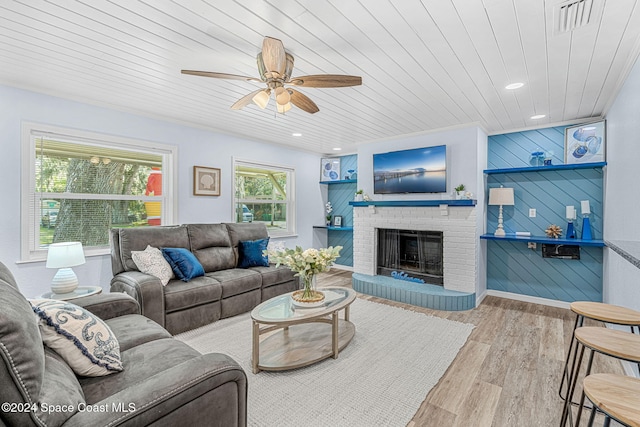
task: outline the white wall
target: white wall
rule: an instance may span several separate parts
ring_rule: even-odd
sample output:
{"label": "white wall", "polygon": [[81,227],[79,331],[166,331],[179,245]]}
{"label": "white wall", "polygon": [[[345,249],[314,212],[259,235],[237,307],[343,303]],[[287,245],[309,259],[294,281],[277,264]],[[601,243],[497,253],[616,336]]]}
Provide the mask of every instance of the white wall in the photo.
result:
{"label": "white wall", "polygon": [[[27,121],[174,145],[178,146],[178,217],[175,223],[214,223],[232,220],[232,156],[293,167],[296,171],[297,225],[299,236],[281,239],[288,245],[312,246],[312,225],[323,223],[324,209],[318,177],[320,156],[309,153],[243,139],[154,119],[94,106],[0,85],[0,129],[2,154],[0,158],[0,189],[3,199],[0,215],[0,260],[10,268],[25,295],[31,297],[49,291],[49,284],[55,272],[44,267],[44,262],[20,263],[20,226],[21,122]],[[107,291],[112,274],[110,256],[89,257],[85,265],[74,268],[82,285],[100,285]],[[222,170],[221,197],[192,196],[193,165],[216,167]]]}
{"label": "white wall", "polygon": [[[631,72],[620,92],[606,115],[607,133],[607,142],[606,153],[607,159],[604,208],[604,236],[606,240],[640,242],[640,228],[637,223],[640,210],[640,199],[638,195],[638,165],[640,165],[640,149],[638,145],[638,135],[640,135],[640,122],[637,117],[640,112],[640,62],[637,62]],[[628,307],[640,311],[640,270],[610,249],[606,249],[604,260],[604,272],[603,295],[604,302]]]}
{"label": "white wall", "polygon": [[484,149],[486,153],[486,135],[475,126],[428,133],[390,140],[381,141],[358,146],[358,186],[361,188],[375,200],[434,200],[443,198],[441,194],[406,194],[374,195],[373,186],[373,169],[372,158],[373,154],[416,148],[443,145],[447,145],[447,193],[452,193],[458,184],[464,184],[468,191],[472,192],[475,198],[478,192],[482,190],[483,182],[477,174],[478,168],[478,147],[481,138],[480,134],[484,135]]}

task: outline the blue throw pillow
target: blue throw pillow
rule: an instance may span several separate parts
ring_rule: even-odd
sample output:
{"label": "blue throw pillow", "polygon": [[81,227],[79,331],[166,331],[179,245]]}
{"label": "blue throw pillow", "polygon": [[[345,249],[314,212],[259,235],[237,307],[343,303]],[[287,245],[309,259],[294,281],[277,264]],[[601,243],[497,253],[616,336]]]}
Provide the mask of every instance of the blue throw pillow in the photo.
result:
{"label": "blue throw pillow", "polygon": [[203,276],[205,272],[202,266],[194,255],[189,250],[182,248],[162,248],[162,253],[164,257],[170,265],[176,277],[183,281],[187,282],[196,277]]}
{"label": "blue throw pillow", "polygon": [[269,266],[268,256],[263,254],[263,251],[267,249],[269,238],[250,241],[240,241],[238,246],[239,256],[239,268],[245,268],[259,266]]}

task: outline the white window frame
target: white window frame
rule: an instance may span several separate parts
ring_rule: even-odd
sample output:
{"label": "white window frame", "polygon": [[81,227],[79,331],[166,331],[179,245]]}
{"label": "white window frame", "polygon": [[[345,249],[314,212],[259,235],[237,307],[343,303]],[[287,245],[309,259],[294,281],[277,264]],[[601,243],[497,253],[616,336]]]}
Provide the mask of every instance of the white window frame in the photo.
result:
{"label": "white window frame", "polygon": [[[177,216],[177,180],[178,150],[177,146],[79,130],[23,121],[21,133],[22,154],[21,159],[21,262],[41,261],[46,260],[47,250],[39,247],[36,243],[36,229],[39,225],[40,219],[33,201],[36,197],[36,173],[35,169],[36,159],[36,137],[41,136],[61,139],[87,145],[108,146],[113,148],[131,151],[150,152],[162,156],[163,166],[162,219],[162,225],[173,224]],[[110,254],[109,246],[84,247],[85,256],[89,256]],[[62,196],[67,199],[76,198],[80,199],[86,198],[87,194],[63,193],[41,193],[42,198]],[[132,199],[130,200],[158,201],[158,197],[148,196],[130,196],[125,195],[117,197],[121,200]],[[90,195],[94,199],[112,199],[110,195]]]}
{"label": "white window frame", "polygon": [[[233,196],[233,200],[231,208],[231,217],[235,222],[236,214],[236,205],[241,202],[236,196],[236,166],[243,165],[252,167],[277,170],[289,173],[290,179],[287,180],[286,199],[278,202],[286,204],[287,229],[280,231],[268,229],[269,237],[293,237],[297,236],[296,205],[295,190],[296,172],[295,167],[265,162],[232,157],[232,180],[231,189]],[[265,199],[246,200],[247,202],[265,203]]]}

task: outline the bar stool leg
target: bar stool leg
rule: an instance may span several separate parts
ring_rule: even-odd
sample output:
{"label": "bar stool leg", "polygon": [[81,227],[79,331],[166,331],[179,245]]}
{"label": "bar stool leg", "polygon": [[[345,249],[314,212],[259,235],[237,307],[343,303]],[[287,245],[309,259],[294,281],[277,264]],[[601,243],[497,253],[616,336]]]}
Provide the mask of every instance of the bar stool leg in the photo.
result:
{"label": "bar stool leg", "polygon": [[[585,347],[576,342],[575,352],[572,366],[568,384],[568,393],[564,403],[560,426],[560,427],[564,427],[567,421],[571,416],[571,400],[572,402],[579,371],[579,367],[581,366],[582,360],[584,355]],[[581,349],[578,357],[578,351],[581,346]],[[578,369],[575,369],[577,363]]]}
{"label": "bar stool leg", "polygon": [[[569,374],[568,368],[572,350],[574,346],[576,340],[574,335],[572,331],[572,338],[570,342],[570,346],[566,358],[560,386],[558,391],[559,395],[563,401],[566,399],[566,394],[564,397],[562,394],[562,390],[566,378],[567,380],[567,395],[568,393],[569,381],[572,374]],[[581,327],[584,321],[584,317],[577,313],[573,331],[574,331],[579,327]],[[575,354],[574,359],[575,361]]]}
{"label": "bar stool leg", "polygon": [[593,405],[588,423],[588,427],[592,427],[595,419],[596,412],[596,407],[597,406]]}
{"label": "bar stool leg", "polygon": [[[581,415],[586,395],[583,388],[582,394],[581,392],[581,397],[575,424],[577,426],[581,425],[580,424]],[[589,360],[587,366],[587,370],[585,374],[585,377],[589,375],[592,367],[595,351],[592,349],[590,349],[590,353]],[[577,380],[577,372],[576,374],[576,382]]]}

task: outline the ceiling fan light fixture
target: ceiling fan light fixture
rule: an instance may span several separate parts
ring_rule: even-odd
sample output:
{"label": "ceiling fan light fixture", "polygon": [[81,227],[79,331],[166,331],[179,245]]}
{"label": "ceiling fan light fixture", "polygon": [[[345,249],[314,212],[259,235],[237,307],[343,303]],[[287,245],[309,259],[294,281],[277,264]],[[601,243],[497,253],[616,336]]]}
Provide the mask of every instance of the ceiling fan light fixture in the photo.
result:
{"label": "ceiling fan light fixture", "polygon": [[292,108],[292,106],[290,102],[285,103],[287,104],[282,105],[278,103],[276,104],[278,113],[282,113],[282,114],[288,111]]}
{"label": "ceiling fan light fixture", "polygon": [[276,101],[279,105],[285,105],[290,102],[291,98],[290,94],[284,87],[280,86],[275,89],[275,93]]}
{"label": "ceiling fan light fixture", "polygon": [[269,102],[270,96],[270,91],[271,90],[267,89],[258,93],[252,98],[253,102],[257,105],[262,109],[265,109]]}

